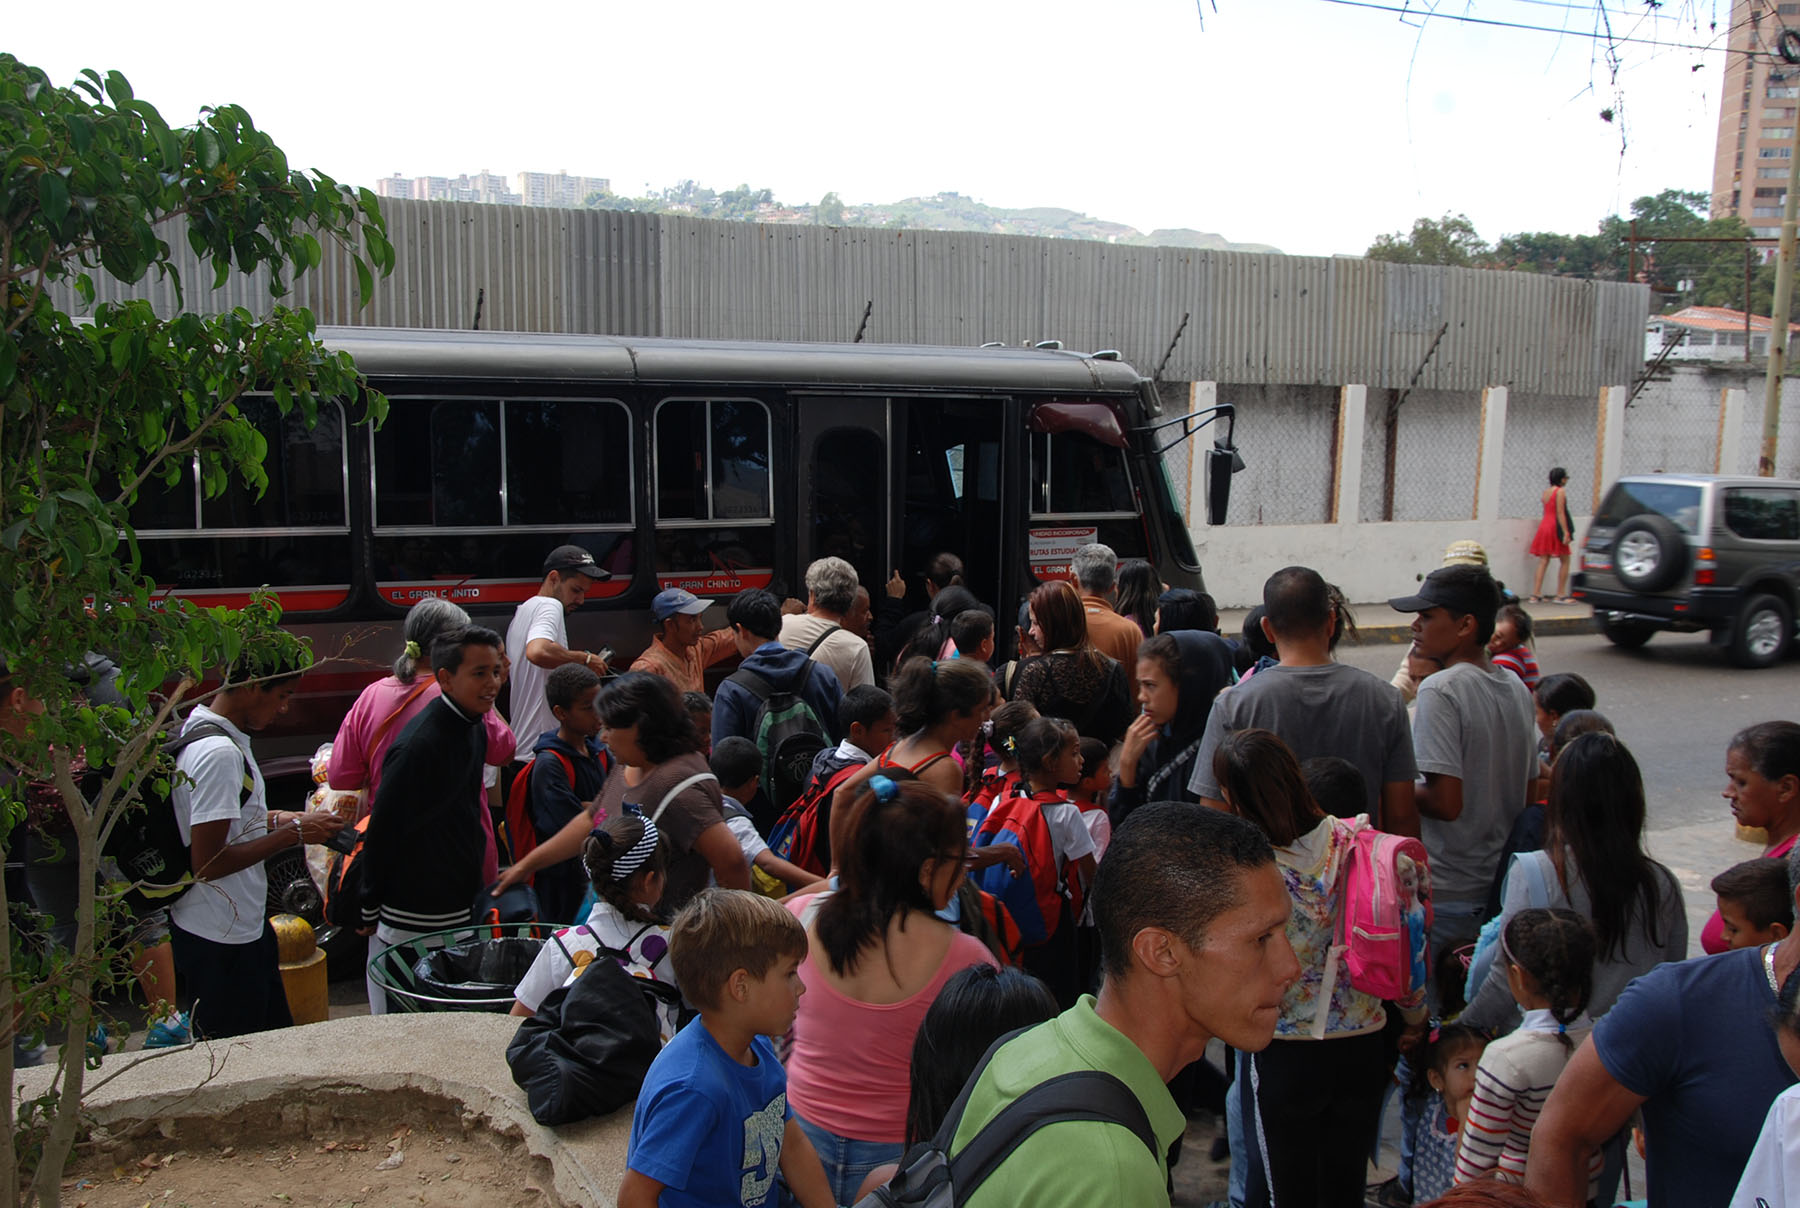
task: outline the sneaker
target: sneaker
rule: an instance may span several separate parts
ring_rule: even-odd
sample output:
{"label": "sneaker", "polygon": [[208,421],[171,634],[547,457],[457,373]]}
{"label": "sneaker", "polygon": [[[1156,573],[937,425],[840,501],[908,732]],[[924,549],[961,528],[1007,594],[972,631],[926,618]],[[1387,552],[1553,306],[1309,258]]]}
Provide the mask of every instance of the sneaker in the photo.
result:
{"label": "sneaker", "polygon": [[187,1046],[191,1041],[191,1028],[187,1013],[178,1013],[151,1023],[147,1028],[143,1045],[146,1050]]}
{"label": "sneaker", "polygon": [[1388,1180],[1377,1187],[1369,1189],[1366,1203],[1370,1205],[1377,1205],[1381,1208],[1411,1208],[1413,1197],[1411,1191],[1403,1186],[1397,1177]]}

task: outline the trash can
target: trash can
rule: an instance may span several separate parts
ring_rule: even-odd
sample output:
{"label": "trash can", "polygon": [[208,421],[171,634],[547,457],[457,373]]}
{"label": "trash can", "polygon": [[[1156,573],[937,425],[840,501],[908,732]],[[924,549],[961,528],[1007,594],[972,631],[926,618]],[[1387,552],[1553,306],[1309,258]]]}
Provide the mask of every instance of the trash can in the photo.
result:
{"label": "trash can", "polygon": [[544,942],[542,924],[487,924],[428,933],[380,951],[369,967],[375,982],[401,1010],[416,1012],[453,1011],[509,1012],[515,987],[531,966]]}

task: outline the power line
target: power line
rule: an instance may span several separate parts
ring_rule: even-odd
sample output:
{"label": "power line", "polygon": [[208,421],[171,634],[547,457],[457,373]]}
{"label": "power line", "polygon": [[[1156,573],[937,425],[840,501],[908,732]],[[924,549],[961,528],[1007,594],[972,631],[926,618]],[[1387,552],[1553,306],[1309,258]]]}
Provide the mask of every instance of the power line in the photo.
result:
{"label": "power line", "polygon": [[1727,53],[1754,54],[1759,52],[1718,46],[1664,41],[1656,39],[1609,35],[1572,29],[1552,27],[1433,11],[1427,15],[1416,9],[1376,3],[1365,0],[1323,0],[1323,2],[1342,6],[1438,20],[1580,38],[1612,45],[1625,44],[1645,45],[1665,49],[1680,49],[1706,52],[1721,51]]}

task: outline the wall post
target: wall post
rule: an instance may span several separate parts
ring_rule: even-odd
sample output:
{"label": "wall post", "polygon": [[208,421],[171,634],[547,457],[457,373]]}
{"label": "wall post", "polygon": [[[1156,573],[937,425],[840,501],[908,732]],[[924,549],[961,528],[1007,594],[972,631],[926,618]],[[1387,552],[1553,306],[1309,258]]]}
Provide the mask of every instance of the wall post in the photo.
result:
{"label": "wall post", "polygon": [[1366,418],[1367,386],[1360,383],[1342,386],[1340,394],[1334,481],[1335,489],[1330,509],[1330,520],[1333,524],[1356,525],[1360,518],[1360,498]]}
{"label": "wall post", "polygon": [[1725,475],[1742,474],[1741,457],[1742,431],[1744,411],[1747,404],[1747,390],[1726,388],[1720,392],[1720,412],[1714,473]]}
{"label": "wall post", "polygon": [[1624,385],[1601,388],[1598,398],[1598,416],[1592,496],[1590,514],[1597,513],[1606,486],[1620,475],[1622,464],[1622,447],[1624,431],[1624,414],[1629,391]]}
{"label": "wall post", "polygon": [[[1186,517],[1190,532],[1203,532],[1208,526],[1206,468],[1205,450],[1210,447],[1210,441],[1203,433],[1189,438],[1188,449],[1189,458],[1186,491]],[[1190,382],[1189,415],[1193,415],[1217,405],[1217,383],[1212,381]]]}
{"label": "wall post", "polygon": [[1472,519],[1485,521],[1498,518],[1505,431],[1508,401],[1508,388],[1503,386],[1492,386],[1484,389],[1482,397],[1480,444]]}

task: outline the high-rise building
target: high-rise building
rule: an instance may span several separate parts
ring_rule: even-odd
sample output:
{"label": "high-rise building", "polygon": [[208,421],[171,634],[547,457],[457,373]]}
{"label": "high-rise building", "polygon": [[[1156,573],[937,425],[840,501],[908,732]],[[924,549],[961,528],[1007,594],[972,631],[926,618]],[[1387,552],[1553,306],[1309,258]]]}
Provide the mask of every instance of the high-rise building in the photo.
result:
{"label": "high-rise building", "polygon": [[378,196],[388,198],[410,199],[414,197],[415,178],[403,177],[396,173],[388,177],[377,181],[374,187]]}
{"label": "high-rise building", "polygon": [[563,171],[553,174],[542,172],[523,171],[514,176],[516,190],[526,206],[572,208],[582,208],[590,195],[610,193],[609,179],[581,176],[572,176]]}
{"label": "high-rise building", "polygon": [[1771,4],[1764,0],[1733,0],[1710,205],[1712,217],[1738,216],[1760,237],[1777,238],[1790,173],[1794,130],[1800,105],[1800,66],[1785,63],[1774,51],[1785,29],[1800,29],[1800,2]]}

